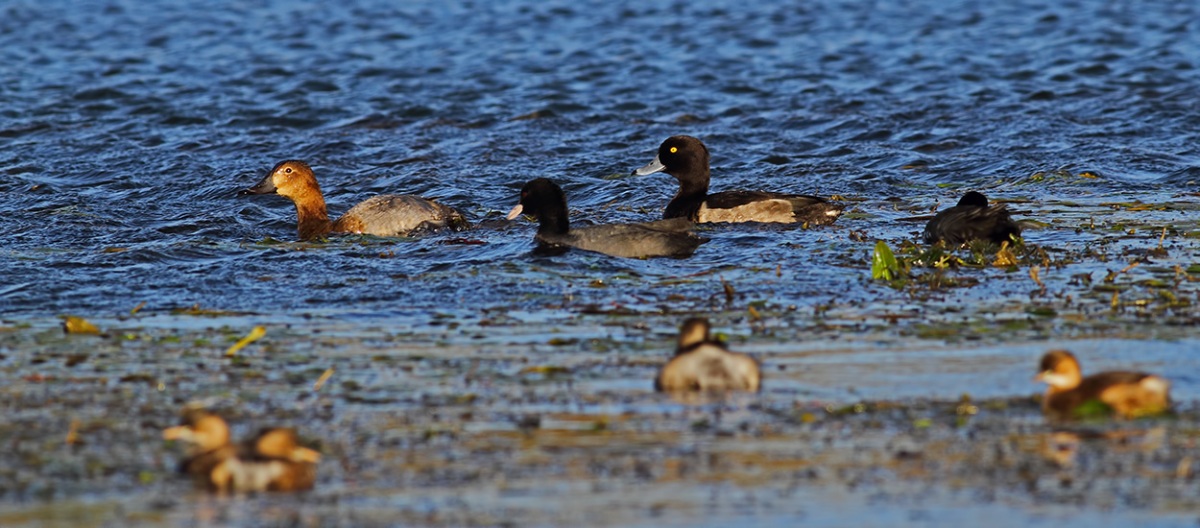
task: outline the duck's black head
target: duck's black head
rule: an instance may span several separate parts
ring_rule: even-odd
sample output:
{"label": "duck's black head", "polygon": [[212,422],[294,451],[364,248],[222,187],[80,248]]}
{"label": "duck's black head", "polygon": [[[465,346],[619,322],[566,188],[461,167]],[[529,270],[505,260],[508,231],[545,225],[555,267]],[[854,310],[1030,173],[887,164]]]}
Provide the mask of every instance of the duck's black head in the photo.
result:
{"label": "duck's black head", "polygon": [[526,183],[521,191],[519,202],[506,217],[511,220],[522,214],[533,216],[539,220],[539,232],[558,234],[565,234],[569,229],[569,225],[565,195],[560,187],[552,181],[546,178],[537,178]]}
{"label": "duck's black head", "polygon": [[675,177],[682,183],[702,183],[706,189],[709,178],[709,168],[710,156],[707,148],[700,140],[694,137],[683,135],[669,137],[660,146],[655,159],[645,166],[634,171],[634,175],[646,175],[658,172],[665,172]]}
{"label": "duck's black head", "polygon": [[957,204],[960,207],[964,206],[983,207],[988,207],[988,201],[984,194],[974,191],[970,191],[963,196]]}

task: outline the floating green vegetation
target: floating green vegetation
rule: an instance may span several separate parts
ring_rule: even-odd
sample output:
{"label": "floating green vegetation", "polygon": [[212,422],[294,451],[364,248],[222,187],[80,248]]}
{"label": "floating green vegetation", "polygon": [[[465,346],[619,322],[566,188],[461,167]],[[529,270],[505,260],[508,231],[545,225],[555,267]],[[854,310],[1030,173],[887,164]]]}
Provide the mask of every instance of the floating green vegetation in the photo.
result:
{"label": "floating green vegetation", "polygon": [[1077,173],[1070,171],[1064,167],[1048,171],[1039,171],[1032,174],[1023,180],[1014,183],[1018,184],[1045,183],[1054,182],[1077,183],[1091,183],[1091,181],[1101,179],[1101,175],[1092,171],[1082,171]]}
{"label": "floating green vegetation", "polygon": [[871,262],[871,274],[873,280],[895,281],[908,275],[908,268],[902,268],[889,246],[881,240],[876,243]]}
{"label": "floating green vegetation", "polygon": [[[973,241],[957,251],[941,243],[927,246],[904,240],[894,252],[884,241],[878,241],[872,254],[871,263],[872,279],[887,281],[891,287],[901,289],[910,286],[920,286],[932,289],[973,286],[979,283],[977,278],[949,275],[947,271],[963,268],[978,268],[997,267],[1013,273],[1024,267],[1047,269],[1064,267],[1076,258],[1068,253],[1058,252],[1051,259],[1051,252],[1040,246],[1025,244],[1023,239],[1016,238],[998,245],[985,241]],[[1037,271],[1031,270],[1031,277],[1044,289],[1037,276]],[[920,267],[932,270],[927,273],[915,273]]]}
{"label": "floating green vegetation", "polygon": [[1102,420],[1110,417],[1113,413],[1113,408],[1099,400],[1093,399],[1085,402],[1077,407],[1074,411],[1074,417],[1086,420]]}

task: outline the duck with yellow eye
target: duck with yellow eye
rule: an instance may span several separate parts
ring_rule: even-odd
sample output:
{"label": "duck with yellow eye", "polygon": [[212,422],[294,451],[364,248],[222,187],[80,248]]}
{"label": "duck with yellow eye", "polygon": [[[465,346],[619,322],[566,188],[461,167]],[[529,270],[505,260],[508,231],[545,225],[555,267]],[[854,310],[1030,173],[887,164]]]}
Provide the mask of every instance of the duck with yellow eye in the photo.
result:
{"label": "duck with yellow eye", "polygon": [[698,392],[759,391],[761,377],[759,363],[749,356],[727,350],[723,344],[710,338],[710,322],[703,318],[689,318],[681,325],[675,356],[662,367],[655,381],[656,390],[664,392]]}
{"label": "duck with yellow eye", "polygon": [[1035,379],[1049,385],[1043,401],[1043,413],[1056,418],[1077,418],[1113,414],[1123,418],[1132,418],[1166,413],[1170,408],[1169,392],[1170,384],[1165,378],[1150,374],[1124,371],[1109,371],[1083,377],[1078,361],[1072,353],[1062,350],[1054,350],[1042,356],[1039,372]]}
{"label": "duck with yellow eye", "polygon": [[650,163],[634,171],[632,175],[643,176],[663,171],[677,179],[681,187],[665,208],[664,218],[686,218],[698,223],[723,222],[799,223],[816,226],[833,223],[843,212],[844,206],[816,196],[759,191],[726,191],[709,194],[710,160],[708,148],[696,137],[680,135],[668,138],[661,144],[655,157]]}
{"label": "duck with yellow eye", "polygon": [[279,163],[256,185],[240,191],[238,195],[277,194],[292,200],[297,210],[299,239],[310,240],[332,233],[344,233],[365,234],[384,237],[398,237],[440,228],[462,229],[470,227],[464,216],[455,209],[432,200],[410,195],[377,195],[357,204],[336,220],[330,221],[323,196],[312,169],[307,163],[297,160],[287,160]]}

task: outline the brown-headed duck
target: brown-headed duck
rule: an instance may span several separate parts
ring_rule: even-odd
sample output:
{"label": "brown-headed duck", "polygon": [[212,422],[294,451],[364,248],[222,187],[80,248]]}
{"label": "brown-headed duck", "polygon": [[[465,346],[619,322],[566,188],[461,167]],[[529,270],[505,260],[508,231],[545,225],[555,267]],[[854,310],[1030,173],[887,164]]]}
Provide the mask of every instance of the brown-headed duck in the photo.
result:
{"label": "brown-headed duck", "polygon": [[575,248],[618,257],[637,258],[662,257],[686,257],[691,255],[699,245],[707,240],[692,233],[693,224],[685,219],[666,220],[642,223],[597,225],[571,229],[569,225],[567,203],[562,189],[549,179],[540,178],[529,181],[522,189],[519,202],[506,217],[511,221],[523,213],[537,218],[539,226],[535,239],[541,248],[551,250],[566,248]]}
{"label": "brown-headed duck", "polygon": [[1048,388],[1043,401],[1043,411],[1048,415],[1061,418],[1072,418],[1097,411],[1107,411],[1126,418],[1158,414],[1165,412],[1170,408],[1169,393],[1170,383],[1162,377],[1144,373],[1121,371],[1109,371],[1083,377],[1076,357],[1068,351],[1056,350],[1046,353],[1041,359],[1039,373],[1035,379],[1047,384]]}
{"label": "brown-headed duck", "polygon": [[232,443],[228,426],[224,419],[210,412],[199,409],[186,409],[183,414],[181,424],[164,430],[163,435],[164,440],[176,440],[190,445],[188,456],[179,463],[178,471],[190,475],[200,483],[211,485],[209,478],[214,468],[223,463],[226,459],[236,456],[237,449]]}
{"label": "brown-headed duck", "polygon": [[315,480],[315,465],[321,456],[315,451],[298,445],[294,431],[282,428],[267,429],[250,441],[239,445],[232,443],[227,423],[220,416],[205,410],[189,409],[184,412],[182,424],[163,430],[164,439],[181,441],[192,445],[191,454],[180,463],[179,470],[192,476],[199,485],[216,492],[294,491],[311,489]]}
{"label": "brown-headed duck", "polygon": [[266,194],[277,194],[293,200],[298,216],[298,229],[300,240],[310,240],[331,233],[345,233],[366,234],[385,237],[406,236],[419,231],[441,228],[463,229],[470,226],[463,215],[455,209],[432,200],[410,195],[379,195],[366,199],[353,207],[335,221],[330,221],[322,193],[312,170],[307,163],[296,159],[279,162],[256,186],[240,191],[239,195]]}
{"label": "brown-headed duck", "polygon": [[679,190],[668,204],[663,218],[687,218],[697,223],[718,222],[744,222],[799,223],[811,225],[823,225],[833,223],[842,213],[844,206],[815,196],[757,191],[726,191],[709,194],[710,174],[710,158],[708,148],[696,137],[681,135],[668,138],[661,144],[653,161],[632,173],[641,176],[663,171],[676,178],[680,185]]}
{"label": "brown-headed duck", "polygon": [[300,446],[294,430],[286,428],[273,428],[262,431],[256,438],[245,444],[236,457],[230,457],[212,470],[211,479],[214,488],[219,492],[256,492],[269,491],[288,492],[308,490],[313,487],[316,476],[316,465],[320,459],[320,454],[314,450]]}
{"label": "brown-headed duck", "polygon": [[706,392],[739,391],[757,392],[760,388],[761,375],[758,362],[747,355],[729,351],[720,343],[710,338],[710,324],[705,318],[689,318],[681,326],[675,357],[663,366],[654,382],[656,390],[665,392],[702,391]]}
{"label": "brown-headed duck", "polygon": [[926,225],[923,235],[924,243],[933,245],[943,240],[949,247],[960,246],[975,240],[984,240],[999,244],[1021,235],[1021,228],[1011,217],[1004,204],[989,205],[987,198],[980,192],[970,191],[964,195],[956,205],[940,212]]}

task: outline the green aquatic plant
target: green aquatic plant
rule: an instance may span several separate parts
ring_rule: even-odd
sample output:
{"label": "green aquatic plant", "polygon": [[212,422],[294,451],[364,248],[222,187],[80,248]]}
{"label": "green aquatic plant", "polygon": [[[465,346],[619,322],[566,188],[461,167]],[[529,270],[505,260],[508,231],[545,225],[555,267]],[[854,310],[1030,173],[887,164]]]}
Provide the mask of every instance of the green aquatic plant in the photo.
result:
{"label": "green aquatic plant", "polygon": [[891,281],[899,279],[907,275],[907,270],[901,267],[900,262],[896,258],[887,243],[881,240],[876,243],[872,258],[871,272],[873,280],[880,280]]}
{"label": "green aquatic plant", "polygon": [[1104,419],[1112,416],[1114,411],[1112,407],[1097,399],[1093,399],[1087,401],[1080,405],[1073,411],[1074,417],[1085,420],[1098,419]]}

